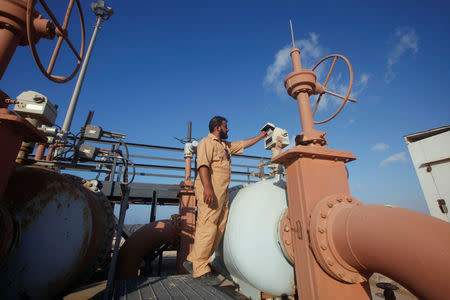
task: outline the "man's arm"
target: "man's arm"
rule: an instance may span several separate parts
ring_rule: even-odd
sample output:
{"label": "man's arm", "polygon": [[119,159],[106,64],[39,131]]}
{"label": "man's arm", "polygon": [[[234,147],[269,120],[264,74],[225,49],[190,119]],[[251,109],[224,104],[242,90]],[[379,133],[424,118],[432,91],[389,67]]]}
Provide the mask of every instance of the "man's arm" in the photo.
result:
{"label": "man's arm", "polygon": [[264,138],[267,134],[267,132],[265,131],[261,131],[260,134],[252,138],[248,139],[242,141],[244,149],[249,147],[253,145]]}
{"label": "man's arm", "polygon": [[209,169],[207,166],[201,166],[199,169],[199,173],[202,184],[204,189],[203,196],[204,201],[208,206],[212,204],[214,200],[214,196],[212,187]]}

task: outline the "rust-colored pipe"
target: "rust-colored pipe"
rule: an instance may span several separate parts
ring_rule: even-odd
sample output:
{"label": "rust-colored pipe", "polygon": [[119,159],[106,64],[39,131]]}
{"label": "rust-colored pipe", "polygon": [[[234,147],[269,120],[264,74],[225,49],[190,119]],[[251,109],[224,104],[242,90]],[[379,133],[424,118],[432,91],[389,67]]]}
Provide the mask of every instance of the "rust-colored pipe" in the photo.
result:
{"label": "rust-colored pipe", "polygon": [[37,148],[36,154],[35,155],[35,159],[38,160],[42,160],[44,158],[44,154],[46,149],[46,144],[39,144]]}
{"label": "rust-colored pipe", "polygon": [[191,157],[186,157],[185,160],[185,182],[191,181]]}
{"label": "rust-colored pipe", "polygon": [[402,208],[395,208],[376,205],[363,205],[342,207],[337,212],[331,225],[332,231],[332,238],[337,251],[345,261],[358,270],[365,273],[377,272],[385,275],[403,285],[420,299],[442,299],[450,294],[450,285],[448,281],[450,277],[450,224],[436,218]]}
{"label": "rust-colored pipe", "polygon": [[[115,278],[119,280],[124,280],[137,278],[139,266],[144,258],[151,250],[159,247],[165,243],[173,243],[177,236],[177,226],[172,220],[161,220],[159,221],[153,222],[142,227],[128,238],[124,244],[120,249],[118,256],[116,272]],[[121,241],[115,241],[118,243]]]}
{"label": "rust-colored pipe", "polygon": [[19,44],[19,37],[12,31],[8,29],[0,29],[0,79],[1,79],[11,59],[14,54],[16,49]]}

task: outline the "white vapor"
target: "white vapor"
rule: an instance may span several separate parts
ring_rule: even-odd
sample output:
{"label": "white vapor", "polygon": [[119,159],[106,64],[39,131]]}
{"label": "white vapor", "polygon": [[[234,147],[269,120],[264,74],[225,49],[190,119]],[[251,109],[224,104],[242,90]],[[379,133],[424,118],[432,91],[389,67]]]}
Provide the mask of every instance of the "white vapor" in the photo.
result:
{"label": "white vapor", "polygon": [[382,142],[379,143],[375,144],[371,149],[371,150],[376,151],[384,151],[388,149],[389,147],[390,146]]}
{"label": "white vapor", "polygon": [[381,167],[383,167],[389,164],[397,162],[406,162],[407,160],[406,156],[406,152],[401,152],[390,156],[382,161],[380,164]]}
{"label": "white vapor", "polygon": [[[292,68],[290,56],[291,45],[287,45],[281,49],[276,53],[274,61],[267,69],[263,84],[267,88],[273,90],[280,96],[285,96],[287,93],[284,87],[284,79],[287,74],[292,71]],[[295,42],[297,47],[301,50],[302,65],[306,68],[311,68],[317,59],[321,58],[323,53],[323,49],[318,42],[319,37],[317,33],[311,32],[308,39],[303,39]]]}
{"label": "white vapor", "polygon": [[397,63],[400,59],[402,55],[409,51],[415,54],[418,50],[418,45],[419,39],[414,29],[410,27],[401,27],[397,28],[394,34],[395,44],[394,48],[389,55],[387,61],[387,70],[385,76],[385,82],[389,83],[395,78],[395,74],[393,71],[393,65]]}

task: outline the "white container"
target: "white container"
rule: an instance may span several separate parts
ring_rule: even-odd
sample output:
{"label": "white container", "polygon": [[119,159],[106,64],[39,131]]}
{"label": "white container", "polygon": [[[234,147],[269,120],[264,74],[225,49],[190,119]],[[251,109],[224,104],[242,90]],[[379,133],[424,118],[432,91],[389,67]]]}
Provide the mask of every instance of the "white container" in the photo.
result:
{"label": "white container", "polygon": [[448,210],[450,209],[450,126],[447,126],[404,136],[422,189],[431,215],[445,221],[450,222]]}

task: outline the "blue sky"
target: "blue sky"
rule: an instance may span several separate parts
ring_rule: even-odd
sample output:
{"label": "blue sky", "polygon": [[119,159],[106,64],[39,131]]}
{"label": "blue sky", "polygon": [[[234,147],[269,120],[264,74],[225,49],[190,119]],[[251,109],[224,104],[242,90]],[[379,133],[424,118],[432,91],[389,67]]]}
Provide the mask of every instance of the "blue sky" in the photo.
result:
{"label": "blue sky", "polygon": [[[230,141],[253,137],[267,121],[287,130],[292,138],[302,131],[296,102],[281,88],[284,77],[292,70],[288,54],[290,42],[289,19],[293,20],[296,44],[302,52],[303,66],[310,69],[321,57],[334,53],[345,55],[352,64],[355,78],[352,93],[359,103],[349,103],[335,119],[315,128],[327,132],[329,148],[351,151],[359,159],[348,164],[352,195],[365,203],[393,204],[427,213],[426,204],[403,137],[408,134],[450,124],[450,106],[447,92],[450,79],[450,5],[448,1],[319,1],[141,1],[130,4],[123,1],[106,1],[116,12],[99,32],[79,101],[72,128],[76,133],[82,125],[89,110],[95,110],[94,123],[109,131],[126,133],[127,141],[166,146],[182,147],[174,137],[185,137],[187,121],[193,121],[193,137],[206,136],[208,120],[215,115],[223,115],[229,119]],[[62,125],[76,79],[63,85],[50,82],[40,73],[27,47],[19,47],[2,79],[0,88],[14,98],[24,90],[34,90],[42,93],[59,106],[58,124]],[[328,87],[342,94],[348,84],[348,70],[341,64],[336,69]],[[54,73],[69,73],[73,64],[73,55],[64,47]],[[92,34],[95,18],[87,1],[83,5],[88,43]],[[327,97],[317,115],[320,120],[337,109],[338,101]],[[45,66],[55,41],[43,40],[37,46]],[[79,25],[75,14],[70,23],[70,38],[79,46]],[[140,221],[147,212],[141,207],[129,212],[128,223]],[[245,152],[251,155],[270,155],[260,143]],[[65,9],[57,2],[48,4],[61,20]],[[327,65],[319,73],[319,81],[324,82]]]}

